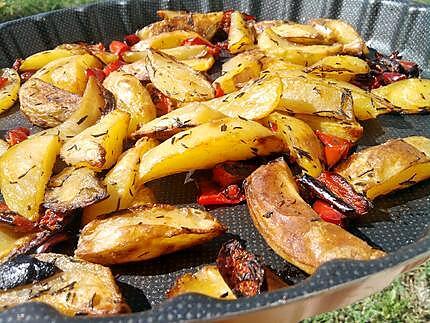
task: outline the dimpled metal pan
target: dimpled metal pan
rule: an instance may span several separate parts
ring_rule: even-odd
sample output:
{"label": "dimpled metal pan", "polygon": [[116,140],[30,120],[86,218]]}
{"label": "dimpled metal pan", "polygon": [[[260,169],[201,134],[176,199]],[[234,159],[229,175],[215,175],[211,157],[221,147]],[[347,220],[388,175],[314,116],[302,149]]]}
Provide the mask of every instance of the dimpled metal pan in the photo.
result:
{"label": "dimpled metal pan", "polygon": [[[351,232],[390,253],[387,257],[369,262],[344,260],[333,261],[321,266],[310,279],[299,270],[274,254],[252,225],[246,205],[216,208],[211,212],[230,228],[227,234],[207,244],[150,261],[113,268],[119,285],[127,301],[135,313],[122,316],[91,319],[91,322],[163,322],[185,320],[232,320],[245,322],[263,320],[268,322],[295,321],[349,304],[384,288],[399,274],[423,262],[430,257],[430,180],[377,200],[375,210],[361,222],[355,223]],[[429,78],[430,44],[430,6],[411,4],[407,1],[326,0],[276,1],[210,1],[206,0],[180,1],[136,1],[102,2],[78,8],[51,12],[0,24],[0,66],[10,66],[16,57],[25,57],[33,53],[51,48],[61,43],[79,41],[101,41],[106,44],[156,20],[156,10],[161,9],[176,9],[207,12],[234,8],[254,15],[259,19],[287,19],[303,22],[316,17],[341,18],[353,24],[372,47],[386,54],[396,49],[408,59],[419,63],[425,75]],[[220,301],[196,294],[185,295],[166,301],[164,294],[179,275],[214,261],[221,244],[233,237],[240,237],[251,251],[262,256],[266,264],[293,286],[289,288],[235,301]],[[420,116],[385,116],[365,123],[365,136],[360,142],[358,149],[384,142],[388,139],[413,135],[430,136],[430,115]],[[65,318],[47,305],[33,303],[18,306],[0,314],[0,323],[25,319],[32,322],[69,322],[89,320],[83,317]],[[151,184],[160,202],[176,204],[190,204],[195,202],[195,189],[193,183],[184,184],[184,175],[176,175]],[[36,131],[18,111],[13,110],[0,118],[0,134],[18,125],[27,126]]]}

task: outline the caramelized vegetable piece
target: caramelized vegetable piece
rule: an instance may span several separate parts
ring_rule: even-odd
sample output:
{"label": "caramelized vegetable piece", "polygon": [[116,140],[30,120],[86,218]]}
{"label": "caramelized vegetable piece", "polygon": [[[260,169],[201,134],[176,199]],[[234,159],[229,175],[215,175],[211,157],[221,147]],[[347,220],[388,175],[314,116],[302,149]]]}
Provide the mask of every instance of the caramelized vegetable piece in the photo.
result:
{"label": "caramelized vegetable piece", "polygon": [[336,225],[319,220],[319,216],[312,209],[300,196],[294,179],[285,161],[277,160],[267,165],[261,166],[247,179],[245,188],[249,210],[255,226],[272,249],[283,258],[308,273],[313,273],[321,264],[333,259],[346,258],[365,260],[378,258],[386,254],[382,251],[374,249],[364,242]]}
{"label": "caramelized vegetable piece", "polygon": [[315,211],[321,218],[322,220],[338,225],[342,227],[344,224],[345,215],[344,215],[329,204],[321,200],[316,200],[313,205],[312,207]]}
{"label": "caramelized vegetable piece", "polygon": [[20,86],[21,80],[20,82],[20,77],[14,69],[10,68],[5,68],[0,70],[0,113],[2,113],[10,108],[14,105],[18,98],[18,93]]}
{"label": "caramelized vegetable piece", "polygon": [[329,168],[333,167],[336,164],[342,159],[346,158],[351,147],[352,147],[352,143],[350,141],[331,135],[325,134],[319,130],[314,131],[324,146],[324,151],[325,159],[326,163]]}
{"label": "caramelized vegetable piece", "polygon": [[158,146],[152,149],[142,156],[139,169],[139,179],[140,183],[145,183],[152,180],[173,174],[187,171],[195,169],[206,169],[214,167],[219,162],[249,159],[256,156],[263,156],[282,151],[284,147],[282,143],[279,139],[272,135],[271,131],[258,123],[237,118],[227,118],[203,124],[187,131],[180,132]]}
{"label": "caramelized vegetable piece", "polygon": [[37,261],[53,264],[61,271],[47,279],[5,291],[0,291],[0,307],[2,310],[27,302],[41,302],[49,304],[62,313],[66,315],[71,316],[79,314],[84,315],[110,315],[129,312],[130,310],[124,301],[117,286],[110,270],[102,266],[85,262],[74,258],[58,254],[47,253],[33,256]]}
{"label": "caramelized vegetable piece", "polygon": [[351,56],[343,55],[339,55],[335,56],[329,56],[322,59],[311,66],[307,67],[304,71],[308,73],[311,73],[317,76],[325,78],[331,78],[339,80],[348,82],[355,76],[361,74],[365,74],[369,72],[369,67],[365,61],[359,58]]}
{"label": "caramelized vegetable piece", "polygon": [[52,172],[52,169],[61,146],[58,136],[41,136],[28,139],[8,149],[2,157],[0,161],[0,178],[2,195],[6,203],[11,210],[33,221],[39,220],[39,207],[43,201],[46,185]]}
{"label": "caramelized vegetable piece", "polygon": [[61,158],[68,164],[76,167],[85,166],[100,172],[105,169],[109,169],[115,163],[122,151],[123,147],[123,142],[127,134],[129,119],[128,113],[118,110],[114,110],[105,116],[96,124],[86,129],[65,143],[61,150]]}
{"label": "caramelized vegetable piece", "polygon": [[108,218],[101,220],[96,219],[85,226],[81,233],[75,255],[81,258],[95,263],[106,264],[114,264],[146,260],[204,243],[220,235],[226,230],[224,226],[208,213],[204,211],[187,207],[181,208],[165,205],[155,205],[151,206],[142,206],[121,211],[113,214]]}
{"label": "caramelized vegetable piece", "polygon": [[226,300],[233,300],[237,298],[224,280],[216,266],[204,266],[195,273],[193,274],[187,273],[179,277],[171,288],[167,293],[167,298],[171,298],[177,296],[188,293],[199,293],[211,297]]}
{"label": "caramelized vegetable piece", "polygon": [[228,50],[234,54],[248,50],[254,47],[254,36],[252,31],[247,25],[242,15],[239,11],[235,11],[231,13],[230,27],[228,34]]}
{"label": "caramelized vegetable piece", "polygon": [[218,269],[227,283],[232,289],[237,296],[255,296],[261,292],[264,281],[264,268],[259,258],[242,247],[238,240],[230,240],[221,247],[216,261]]}
{"label": "caramelized vegetable piece", "polygon": [[383,144],[371,147],[354,154],[346,161],[336,168],[336,172],[349,182],[356,191],[365,195],[372,200],[378,196],[387,194],[395,190],[405,188],[417,183],[430,177],[430,139],[419,136],[414,136],[401,139],[390,140]]}
{"label": "caramelized vegetable piece", "polygon": [[52,177],[48,183],[46,192],[45,193],[44,207],[55,212],[65,212],[84,207],[104,198],[107,197],[107,192],[104,186],[96,176],[94,171],[86,167],[74,168],[70,167],[65,169],[58,174]]}
{"label": "caramelized vegetable piece", "polygon": [[137,142],[135,146],[126,151],[119,159],[115,166],[111,169],[102,182],[107,188],[107,198],[85,208],[83,214],[82,221],[83,225],[88,223],[99,216],[130,207],[138,188],[136,184],[136,177],[140,158],[143,154],[157,145],[156,140],[144,138]]}
{"label": "caramelized vegetable piece", "polygon": [[263,124],[270,128],[284,143],[286,148],[289,150],[291,156],[296,159],[297,164],[306,172],[315,177],[319,175],[323,169],[321,161],[323,158],[323,152],[321,144],[311,128],[306,123],[299,119],[276,112],[274,112],[264,119],[262,120]]}

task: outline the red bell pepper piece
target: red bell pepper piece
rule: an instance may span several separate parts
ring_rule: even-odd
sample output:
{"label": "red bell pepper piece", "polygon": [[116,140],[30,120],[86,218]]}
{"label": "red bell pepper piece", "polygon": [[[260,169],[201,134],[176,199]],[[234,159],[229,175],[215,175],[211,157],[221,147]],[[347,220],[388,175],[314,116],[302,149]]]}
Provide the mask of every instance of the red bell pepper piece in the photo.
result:
{"label": "red bell pepper piece", "polygon": [[115,54],[121,57],[122,53],[129,50],[129,46],[125,43],[120,41],[115,40],[110,43],[109,48],[110,52]]}
{"label": "red bell pepper piece", "polygon": [[120,60],[117,60],[107,65],[103,70],[104,74],[107,76],[112,72],[117,70],[122,66],[126,64],[126,63]]}
{"label": "red bell pepper piece", "polygon": [[0,90],[7,84],[8,80],[8,78],[2,77],[0,77]]}
{"label": "red bell pepper piece", "polygon": [[225,95],[225,94],[219,83],[215,83],[215,97],[220,97]]}
{"label": "red bell pepper piece", "polygon": [[382,77],[385,84],[387,85],[397,81],[402,80],[407,78],[405,74],[398,73],[394,72],[384,72],[383,74],[382,72]]}
{"label": "red bell pepper piece", "polygon": [[197,203],[204,206],[209,205],[232,205],[240,203],[246,199],[245,194],[241,190],[238,185],[234,184],[227,186],[224,190],[220,190],[218,186],[210,180],[200,179],[198,183],[200,193],[197,199]]}
{"label": "red bell pepper piece", "polygon": [[86,71],[87,78],[88,77],[93,77],[97,78],[100,82],[102,82],[106,76],[102,69],[95,68],[88,68]]}
{"label": "red bell pepper piece", "polygon": [[343,226],[345,217],[343,214],[332,207],[327,203],[321,200],[316,200],[312,206],[315,211],[319,215],[322,220],[341,226]]}
{"label": "red bell pepper piece", "polygon": [[330,168],[337,164],[341,159],[346,158],[349,151],[353,144],[349,141],[332,135],[325,134],[318,130],[316,130],[316,134],[324,146],[324,153],[326,161],[327,166]]}
{"label": "red bell pepper piece", "polygon": [[241,184],[245,178],[251,174],[257,167],[254,165],[240,162],[229,161],[224,163],[218,164],[212,169],[212,177],[213,181],[220,185],[223,189],[233,184]]}
{"label": "red bell pepper piece", "polygon": [[157,116],[158,117],[166,114],[170,112],[174,109],[176,105],[175,102],[165,95],[154,86],[150,83],[146,87],[150,94],[152,100],[156,108]]}
{"label": "red bell pepper piece", "polygon": [[140,38],[135,34],[129,34],[124,37],[124,39],[127,45],[131,47],[140,41]]}
{"label": "red bell pepper piece", "polygon": [[213,56],[218,56],[220,52],[220,48],[218,46],[214,45],[208,41],[200,37],[195,37],[191,38],[188,38],[181,42],[181,46],[190,45],[206,45],[207,47],[208,53]]}
{"label": "red bell pepper piece", "polygon": [[5,137],[6,141],[8,142],[10,146],[12,146],[21,142],[27,139],[27,138],[30,134],[30,132],[28,128],[21,127],[17,127],[8,131]]}

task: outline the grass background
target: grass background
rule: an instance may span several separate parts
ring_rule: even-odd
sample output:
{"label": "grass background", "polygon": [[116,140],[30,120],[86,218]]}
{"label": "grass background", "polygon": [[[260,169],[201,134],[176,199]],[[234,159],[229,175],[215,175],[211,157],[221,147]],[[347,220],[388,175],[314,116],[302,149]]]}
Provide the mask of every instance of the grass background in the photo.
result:
{"label": "grass background", "polygon": [[[430,260],[428,262],[414,270],[401,276],[383,291],[347,307],[339,310],[323,314],[305,321],[306,323],[323,322],[403,322],[409,323],[430,322]],[[33,14],[68,7],[76,6],[87,3],[96,2],[89,0],[0,0],[0,22],[9,20]],[[420,0],[414,2],[429,3],[430,5],[430,0]]]}

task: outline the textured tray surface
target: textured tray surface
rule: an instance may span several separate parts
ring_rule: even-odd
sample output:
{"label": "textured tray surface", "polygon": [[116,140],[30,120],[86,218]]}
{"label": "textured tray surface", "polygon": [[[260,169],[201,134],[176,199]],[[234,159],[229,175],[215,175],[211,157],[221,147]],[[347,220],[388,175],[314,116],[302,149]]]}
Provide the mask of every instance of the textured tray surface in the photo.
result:
{"label": "textured tray surface", "polygon": [[[430,224],[430,180],[377,201],[375,210],[369,216],[352,226],[351,232],[392,254],[383,259],[370,262],[336,261],[323,266],[311,279],[303,281],[306,275],[274,254],[253,226],[246,205],[216,208],[211,212],[230,228],[227,234],[207,244],[150,261],[113,268],[123,292],[134,311],[152,310],[139,314],[141,319],[152,319],[161,321],[209,317],[263,307],[284,299],[292,300],[308,293],[322,291],[328,288],[378,271],[428,251],[430,247],[430,238],[428,231]],[[402,2],[330,1],[200,1],[129,1],[100,3],[82,8],[64,10],[22,19],[0,25],[0,39],[3,45],[0,49],[0,66],[9,66],[16,57],[24,57],[36,52],[53,47],[61,43],[81,40],[109,42],[156,20],[155,10],[163,8],[210,11],[234,8],[256,15],[258,19],[272,19],[279,18],[303,21],[316,17],[339,17],[354,24],[371,46],[386,53],[398,48],[407,59],[418,61],[427,74],[430,49],[430,9],[410,7]],[[284,291],[269,293],[250,299],[242,299],[235,302],[222,302],[195,295],[186,295],[157,307],[164,299],[165,293],[179,275],[214,261],[221,244],[233,236],[243,240],[248,248],[260,256],[286,280],[297,285]],[[358,149],[384,142],[388,139],[413,135],[422,135],[430,137],[430,116],[384,116],[365,123],[365,136],[360,142]],[[193,183],[183,184],[184,176],[180,174],[152,183],[159,202],[175,204],[190,204],[195,202],[195,188]],[[14,313],[26,313],[34,321],[44,321],[44,316],[63,320],[44,305],[28,304],[0,314],[0,323]],[[15,110],[0,118],[0,136],[8,129],[18,125],[30,126],[27,120]]]}

